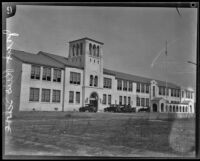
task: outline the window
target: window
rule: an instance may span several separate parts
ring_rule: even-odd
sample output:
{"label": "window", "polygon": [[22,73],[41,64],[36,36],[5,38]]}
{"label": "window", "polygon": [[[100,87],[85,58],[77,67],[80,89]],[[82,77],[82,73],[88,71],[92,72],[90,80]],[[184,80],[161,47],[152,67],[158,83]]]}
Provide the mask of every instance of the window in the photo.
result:
{"label": "window", "polygon": [[40,67],[38,66],[33,66],[32,64],[31,69],[31,79],[35,79],[40,80]]}
{"label": "window", "polygon": [[93,75],[90,75],[90,86],[93,86]]}
{"label": "window", "polygon": [[122,105],[122,96],[119,96],[119,104]]}
{"label": "window", "polygon": [[60,90],[53,90],[52,101],[53,102],[60,102]]}
{"label": "window", "polygon": [[53,81],[56,82],[61,82],[61,70],[57,69],[54,69]]}
{"label": "window", "polygon": [[159,95],[161,95],[162,91],[161,93],[161,89],[163,88],[159,87]]}
{"label": "window", "polygon": [[144,108],[145,104],[145,99],[143,98],[141,98],[141,106],[143,106]]}
{"label": "window", "polygon": [[99,57],[99,46],[97,46],[97,57]]}
{"label": "window", "polygon": [[93,56],[96,56],[96,47],[97,46],[93,45]]}
{"label": "window", "polygon": [[50,102],[50,89],[42,89],[42,102]]}
{"label": "window", "polygon": [[137,86],[136,91],[139,92],[140,92],[140,83],[137,83]]}
{"label": "window", "polygon": [[70,72],[70,84],[80,84],[80,73],[72,72]]}
{"label": "window", "polygon": [[108,95],[108,103],[110,106],[111,102],[111,95]]}
{"label": "window", "polygon": [[171,96],[173,97],[174,96],[173,89],[171,89]]}
{"label": "window", "polygon": [[76,52],[76,48],[74,44],[73,46],[73,56],[75,56]]}
{"label": "window", "polygon": [[126,105],[126,96],[124,96],[124,105]]}
{"label": "window", "polygon": [[89,47],[89,55],[92,55],[92,44],[90,42]]}
{"label": "window", "polygon": [[131,103],[131,97],[128,97],[128,105],[132,104]]}
{"label": "window", "polygon": [[43,78],[42,79],[47,81],[51,81],[51,68],[44,67],[43,70]]}
{"label": "window", "polygon": [[155,86],[153,86],[153,95],[155,98]]}
{"label": "window", "polygon": [[193,99],[193,92],[191,92],[191,99]]}
{"label": "window", "polygon": [[104,88],[108,88],[111,89],[112,87],[112,79],[108,78],[104,78]]}
{"label": "window", "polygon": [[97,87],[98,85],[98,76],[95,76],[94,82],[94,86]]}
{"label": "window", "polygon": [[30,88],[29,102],[30,101],[39,101],[39,88]]}
{"label": "window", "polygon": [[136,102],[137,106],[140,106],[140,99],[137,95]]}
{"label": "window", "polygon": [[107,100],[106,99],[106,94],[103,94],[103,104],[106,104]]}
{"label": "window", "polygon": [[146,93],[149,93],[149,85],[146,85]]}
{"label": "window", "polygon": [[80,55],[83,55],[83,43],[80,43]]}
{"label": "window", "polygon": [[175,112],[175,106],[173,106],[173,112]]}
{"label": "window", "polygon": [[79,44],[76,45],[76,51],[77,49],[76,53],[76,56],[79,56]]}
{"label": "window", "polygon": [[127,90],[132,91],[133,86],[131,81],[129,81],[129,89]]}
{"label": "window", "polygon": [[161,112],[164,112],[164,103],[162,103],[161,106]]}
{"label": "window", "polygon": [[127,91],[127,81],[125,79],[123,82],[123,91]]}
{"label": "window", "polygon": [[145,90],[145,86],[142,82],[141,87],[141,91],[143,94]]}
{"label": "window", "polygon": [[69,103],[73,103],[74,101],[74,92],[73,91],[69,91]]}
{"label": "window", "polygon": [[118,78],[117,83],[117,88],[118,90],[122,90],[122,80],[119,80]]}
{"label": "window", "polygon": [[146,98],[146,107],[149,107],[149,98]]}
{"label": "window", "polygon": [[80,103],[80,92],[76,92],[76,103]]}
{"label": "window", "polygon": [[176,112],[178,112],[178,106],[176,106]]}
{"label": "window", "polygon": [[182,91],[182,97],[184,97],[184,91]]}

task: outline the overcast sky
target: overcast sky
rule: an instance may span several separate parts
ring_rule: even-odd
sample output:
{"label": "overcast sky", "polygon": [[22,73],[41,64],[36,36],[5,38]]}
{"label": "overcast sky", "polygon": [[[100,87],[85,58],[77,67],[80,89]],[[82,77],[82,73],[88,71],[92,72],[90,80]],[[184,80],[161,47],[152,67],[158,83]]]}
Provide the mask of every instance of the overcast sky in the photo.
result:
{"label": "overcast sky", "polygon": [[[191,61],[196,62],[196,48],[197,26],[197,10],[190,8],[179,8],[180,16],[175,8],[160,8],[112,7],[97,7],[43,6],[17,6],[16,15],[7,20],[7,28],[12,32],[19,33],[18,37],[14,38],[14,44],[13,48],[16,49],[34,53],[41,51],[68,57],[68,42],[74,40],[85,37],[89,37],[96,40],[104,43],[103,49],[104,59],[104,67],[109,69],[123,72],[157,79],[165,81],[166,80],[182,86],[195,88],[196,84],[196,66],[186,62]],[[168,55],[166,56],[163,51],[166,41],[168,42]],[[154,65],[152,67],[152,61]]]}

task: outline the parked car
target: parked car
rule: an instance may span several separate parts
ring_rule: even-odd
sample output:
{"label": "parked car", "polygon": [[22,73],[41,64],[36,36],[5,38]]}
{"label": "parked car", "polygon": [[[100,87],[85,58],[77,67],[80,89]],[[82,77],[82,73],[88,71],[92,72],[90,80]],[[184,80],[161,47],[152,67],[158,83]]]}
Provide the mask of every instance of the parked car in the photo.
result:
{"label": "parked car", "polygon": [[114,104],[111,104],[110,107],[108,107],[104,108],[104,112],[121,112],[121,110],[119,106]]}
{"label": "parked car", "polygon": [[88,104],[84,106],[79,108],[79,112],[97,112],[97,108],[92,105]]}
{"label": "parked car", "polygon": [[136,111],[135,108],[132,108],[131,105],[123,105],[121,108],[121,112],[128,113],[135,112]]}
{"label": "parked car", "polygon": [[140,112],[150,112],[150,108],[148,107],[144,107],[142,108],[141,108],[137,111]]}

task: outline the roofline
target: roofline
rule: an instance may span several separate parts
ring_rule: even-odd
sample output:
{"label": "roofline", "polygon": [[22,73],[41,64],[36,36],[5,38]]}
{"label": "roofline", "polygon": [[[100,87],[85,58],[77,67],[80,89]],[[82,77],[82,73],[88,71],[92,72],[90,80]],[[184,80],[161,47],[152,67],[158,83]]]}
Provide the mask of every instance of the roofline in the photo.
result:
{"label": "roofline", "polygon": [[76,39],[78,40],[69,41],[69,43],[72,43],[77,41],[84,40],[84,39],[87,40],[93,41],[102,45],[105,44],[101,42],[87,37],[83,37],[85,38]]}

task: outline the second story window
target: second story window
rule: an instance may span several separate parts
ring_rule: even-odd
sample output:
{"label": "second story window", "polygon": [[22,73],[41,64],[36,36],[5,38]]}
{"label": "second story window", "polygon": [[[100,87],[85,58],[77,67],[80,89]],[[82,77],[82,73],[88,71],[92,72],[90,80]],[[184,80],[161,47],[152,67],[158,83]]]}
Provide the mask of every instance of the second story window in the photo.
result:
{"label": "second story window", "polygon": [[133,82],[129,81],[129,87],[128,91],[132,91],[133,87],[132,83]]}
{"label": "second story window", "polygon": [[146,85],[146,93],[149,93],[149,85]]}
{"label": "second story window", "polygon": [[43,69],[43,75],[42,80],[51,81],[51,68],[45,67]]}
{"label": "second story window", "polygon": [[90,86],[93,86],[93,75],[90,75]]}
{"label": "second story window", "polygon": [[141,92],[144,93],[145,91],[145,84],[142,83],[141,86]]}
{"label": "second story window", "polygon": [[140,92],[140,83],[137,83],[136,92]]}
{"label": "second story window", "polygon": [[76,84],[80,85],[80,81],[81,77],[80,79],[80,73],[72,72],[70,72],[70,84]]}
{"label": "second story window", "polygon": [[55,82],[61,82],[61,70],[57,69],[54,69],[53,80]]}
{"label": "second story window", "polygon": [[123,90],[126,91],[127,91],[127,81],[125,79],[123,82]]}
{"label": "second story window", "polygon": [[122,90],[122,80],[119,80],[118,78],[117,83],[117,90]]}
{"label": "second story window", "polygon": [[104,88],[108,88],[111,89],[112,87],[112,79],[108,78],[104,78]]}
{"label": "second story window", "polygon": [[32,65],[31,68],[31,79],[35,79],[40,80],[40,68],[41,67]]}
{"label": "second story window", "polygon": [[95,76],[94,81],[94,86],[97,87],[98,85],[98,76]]}

